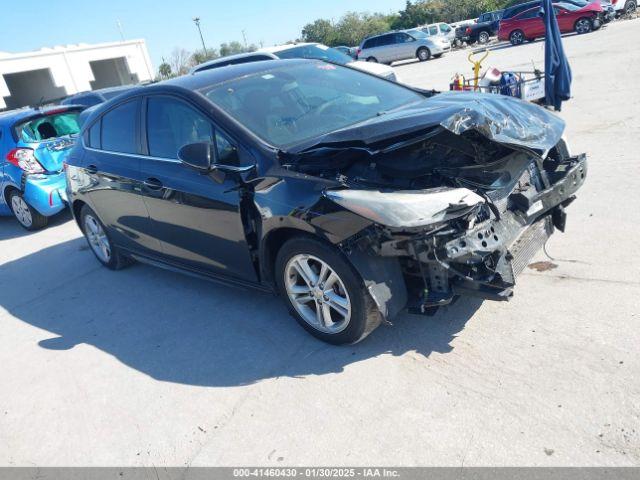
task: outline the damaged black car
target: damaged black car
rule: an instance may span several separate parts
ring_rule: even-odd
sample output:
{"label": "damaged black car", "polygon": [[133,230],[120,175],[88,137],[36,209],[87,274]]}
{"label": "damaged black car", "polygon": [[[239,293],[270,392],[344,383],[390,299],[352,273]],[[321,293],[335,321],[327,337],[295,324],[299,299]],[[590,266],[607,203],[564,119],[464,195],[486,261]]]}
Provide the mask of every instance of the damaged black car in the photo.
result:
{"label": "damaged black car", "polygon": [[564,121],[543,108],[509,97],[475,93],[420,91],[348,68],[313,60],[287,60],[228,66],[136,89],[96,108],[85,122],[80,139],[66,165],[68,196],[73,214],[97,259],[112,270],[140,261],[217,281],[279,293],[295,319],[314,336],[334,344],[355,343],[404,310],[427,315],[465,295],[503,302],[512,296],[518,275],[555,230],[565,230],[566,209],[588,173],[585,154],[573,154],[563,136]]}

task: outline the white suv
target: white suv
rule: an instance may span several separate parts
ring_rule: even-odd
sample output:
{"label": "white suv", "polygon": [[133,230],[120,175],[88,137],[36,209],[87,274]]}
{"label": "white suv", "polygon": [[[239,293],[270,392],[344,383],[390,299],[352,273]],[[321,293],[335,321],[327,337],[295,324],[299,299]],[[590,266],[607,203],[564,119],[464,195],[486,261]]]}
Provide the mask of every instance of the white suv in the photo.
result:
{"label": "white suv", "polygon": [[417,27],[424,32],[428,36],[442,36],[449,40],[452,44],[455,40],[455,30],[449,24],[445,23],[436,23],[432,24]]}

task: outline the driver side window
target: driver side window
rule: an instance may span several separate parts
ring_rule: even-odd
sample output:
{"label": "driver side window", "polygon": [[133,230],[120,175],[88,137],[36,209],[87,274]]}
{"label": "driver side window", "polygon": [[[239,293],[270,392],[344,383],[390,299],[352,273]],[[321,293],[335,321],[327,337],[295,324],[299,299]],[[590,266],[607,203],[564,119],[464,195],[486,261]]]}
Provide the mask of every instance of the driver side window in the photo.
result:
{"label": "driver side window", "polygon": [[216,130],[208,118],[183,101],[171,97],[159,96],[152,96],[147,99],[147,139],[149,156],[168,159],[177,159],[179,149],[186,144],[201,142],[213,143],[215,138],[219,163],[238,166],[239,162],[236,148],[226,136]]}

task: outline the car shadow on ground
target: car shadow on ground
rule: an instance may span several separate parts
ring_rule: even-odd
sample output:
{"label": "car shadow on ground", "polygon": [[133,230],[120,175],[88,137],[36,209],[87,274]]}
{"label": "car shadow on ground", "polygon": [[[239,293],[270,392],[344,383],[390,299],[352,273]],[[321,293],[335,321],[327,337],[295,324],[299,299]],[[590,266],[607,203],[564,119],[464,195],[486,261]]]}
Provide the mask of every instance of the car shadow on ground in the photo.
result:
{"label": "car shadow on ground", "polygon": [[[26,237],[38,232],[35,231],[28,231],[22,227],[13,216],[0,216],[0,241]],[[72,220],[72,214],[66,209],[50,218],[47,228],[49,228],[57,226]]]}
{"label": "car shadow on ground", "polygon": [[447,353],[453,349],[451,343],[480,306],[481,301],[463,300],[431,317],[401,315],[392,326],[382,326],[360,344],[340,347],[328,345],[314,339],[295,323],[279,298],[267,294],[220,285],[172,272],[139,264],[118,272],[109,271],[98,264],[81,237],[48,248],[3,265],[4,274],[0,276],[0,306],[12,316],[9,321],[19,320],[47,332],[35,332],[34,340],[41,347],[63,355],[80,344],[90,345],[109,355],[104,361],[112,361],[111,357],[160,381],[212,387],[246,385],[266,379],[281,377],[299,377],[339,372],[349,365],[380,355],[402,355],[410,351],[428,357],[432,352]]}

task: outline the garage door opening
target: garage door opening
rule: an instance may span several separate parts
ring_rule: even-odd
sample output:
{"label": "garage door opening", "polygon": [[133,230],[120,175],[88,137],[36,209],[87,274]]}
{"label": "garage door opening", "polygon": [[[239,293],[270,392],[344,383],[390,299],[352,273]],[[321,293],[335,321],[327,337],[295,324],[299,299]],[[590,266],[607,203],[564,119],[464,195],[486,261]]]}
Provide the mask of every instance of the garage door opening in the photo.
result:
{"label": "garage door opening", "polygon": [[135,84],[139,83],[138,76],[131,73],[125,57],[116,58],[94,61],[89,62],[95,80],[90,82],[92,90],[110,87]]}
{"label": "garage door opening", "polygon": [[37,106],[44,103],[62,98],[66,96],[67,92],[65,88],[56,86],[50,69],[40,69],[35,70],[6,74],[2,75],[11,95],[3,97],[8,109],[13,109],[28,106]]}

